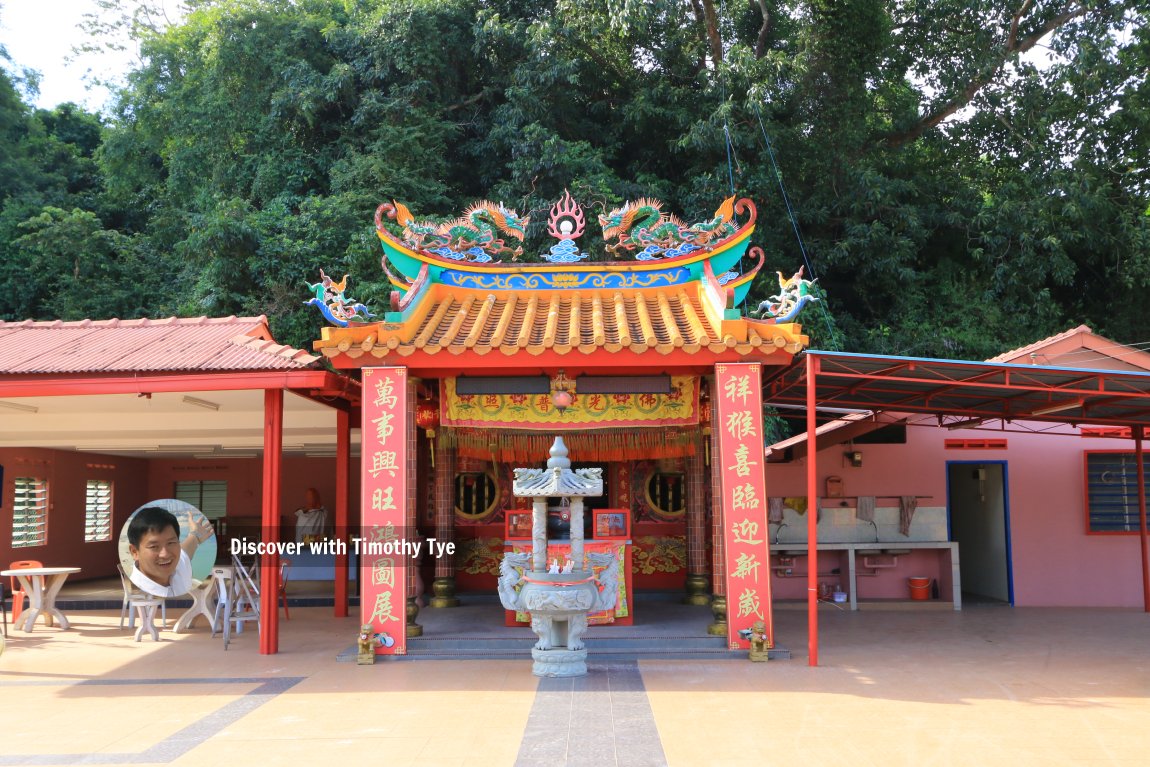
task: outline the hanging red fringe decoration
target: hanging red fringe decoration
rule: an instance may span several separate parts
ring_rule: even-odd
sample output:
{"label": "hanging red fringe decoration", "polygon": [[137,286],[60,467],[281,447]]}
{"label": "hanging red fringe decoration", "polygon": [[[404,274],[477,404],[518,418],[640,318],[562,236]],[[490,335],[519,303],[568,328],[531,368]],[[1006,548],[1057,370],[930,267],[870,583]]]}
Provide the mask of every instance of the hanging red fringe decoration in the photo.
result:
{"label": "hanging red fringe decoration", "polygon": [[[573,432],[562,435],[574,462],[608,462],[684,457],[696,454],[694,432],[662,429],[613,429],[593,432]],[[551,435],[528,432],[499,431],[443,428],[440,432],[440,438],[446,440],[446,444],[455,447],[459,456],[507,463],[531,465],[545,461],[553,439]]]}

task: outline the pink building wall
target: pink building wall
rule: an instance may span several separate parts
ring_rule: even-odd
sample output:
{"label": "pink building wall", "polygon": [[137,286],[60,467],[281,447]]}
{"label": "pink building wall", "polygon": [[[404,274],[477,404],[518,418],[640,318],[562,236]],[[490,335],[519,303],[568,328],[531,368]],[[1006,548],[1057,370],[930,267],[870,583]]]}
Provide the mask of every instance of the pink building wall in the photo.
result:
{"label": "pink building wall", "polygon": [[1003,451],[1008,462],[1012,556],[1014,571],[1015,603],[1020,606],[1062,606],[1143,607],[1143,600],[1138,534],[1087,534],[1084,461],[1086,450],[1133,450],[1133,441],[1125,440],[1010,434],[1008,451]]}
{"label": "pink building wall", "polygon": [[[863,453],[863,467],[853,469],[844,458],[847,445],[829,446],[818,453],[818,487],[823,492],[828,475],[842,477],[844,496],[927,495],[918,507],[947,507],[947,462],[1005,462],[1008,505],[1009,541],[1015,605],[1024,606],[1143,607],[1138,534],[1087,534],[1084,464],[1086,451],[1112,450],[1133,451],[1132,440],[1083,438],[1076,434],[1048,435],[978,430],[950,430],[928,426],[908,426],[906,444],[862,444],[848,448]],[[802,459],[791,463],[765,465],[768,496],[806,496],[806,460]],[[945,450],[944,439],[1007,439],[1006,450]],[[905,590],[905,574],[901,570],[883,578],[888,581],[874,596]],[[776,588],[777,598],[806,596],[801,587],[792,596],[785,581]],[[919,569],[930,567],[925,561],[908,558],[908,566]],[[895,500],[878,500],[878,506],[898,506]],[[859,593],[871,586],[860,578]],[[935,572],[914,573],[939,577]],[[823,504],[833,509],[833,500]],[[897,537],[887,545],[897,545]]]}
{"label": "pink building wall", "polygon": [[[226,480],[228,484],[228,516],[260,517],[262,505],[262,458],[243,458],[216,460],[178,459],[146,459],[37,448],[18,449],[0,449],[0,464],[4,467],[0,521],[0,569],[6,569],[12,561],[33,559],[50,566],[77,566],[83,569],[72,580],[114,577],[118,536],[129,515],[147,501],[173,497],[176,480]],[[307,487],[317,488],[334,522],[335,482],[335,458],[283,457],[281,518],[285,539],[291,539],[294,528],[294,510],[302,505]],[[16,477],[46,478],[49,488],[48,540],[45,546],[12,548],[14,486]],[[113,481],[113,517],[112,540],[105,542],[84,542],[84,520],[86,482],[91,479],[107,479]],[[358,523],[358,473],[353,466],[349,499],[351,521]]]}
{"label": "pink building wall", "polygon": [[[0,449],[0,463],[4,468],[2,495],[3,506],[0,510],[0,569],[7,569],[11,561],[36,560],[47,566],[73,566],[82,568],[81,572],[71,577],[78,580],[116,576],[117,536],[128,516],[146,500],[147,461],[139,459],[36,448],[18,449]],[[48,529],[46,546],[12,547],[12,531],[15,481],[16,477],[30,477],[48,480]],[[111,541],[84,542],[86,485],[88,480],[110,480],[113,484],[113,524]]]}
{"label": "pink building wall", "polygon": [[[1141,570],[1138,535],[1087,535],[1083,458],[1088,450],[1134,450],[1130,440],[908,427],[906,445],[859,445],[853,448],[863,453],[863,467],[853,469],[844,459],[845,446],[831,446],[819,452],[819,488],[830,474],[841,477],[851,506],[856,495],[923,495],[919,508],[946,507],[947,461],[1006,461],[1009,506],[1010,546],[1015,604],[1021,606],[1142,607]],[[112,479],[115,487],[113,510],[114,538],[130,512],[150,499],[172,496],[175,481],[182,479],[226,479],[229,484],[229,515],[260,516],[262,460],[253,458],[214,461],[139,459],[32,448],[0,450],[0,465],[5,466],[0,513],[0,566],[22,558],[84,567],[80,579],[114,576],[115,542],[84,543],[84,487],[87,479]],[[13,485],[16,476],[42,476],[50,482],[49,538],[47,547],[11,548]],[[316,486],[331,511],[335,495],[334,458],[284,457],[282,519],[287,532],[307,487]],[[805,496],[806,461],[766,465],[767,495]],[[905,596],[905,572],[900,571],[859,580],[860,595],[880,598]],[[945,439],[985,439],[989,437],[1007,439],[1007,450],[945,450]],[[917,574],[942,577],[943,562],[918,553],[904,561]],[[805,584],[795,579],[778,579],[775,586],[777,599],[805,597]],[[351,520],[358,520],[358,472],[352,470]],[[897,507],[894,500],[879,500],[879,507]]]}

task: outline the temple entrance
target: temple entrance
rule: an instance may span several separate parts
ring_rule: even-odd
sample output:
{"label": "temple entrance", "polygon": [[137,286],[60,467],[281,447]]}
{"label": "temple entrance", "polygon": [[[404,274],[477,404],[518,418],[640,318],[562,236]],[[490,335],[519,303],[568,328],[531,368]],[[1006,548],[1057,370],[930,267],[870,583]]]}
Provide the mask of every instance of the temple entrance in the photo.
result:
{"label": "temple entrance", "polygon": [[[630,565],[627,575],[634,600],[625,605],[624,616],[641,611],[644,602],[651,600],[670,605],[683,596],[687,574],[686,459],[615,461],[577,461],[574,468],[604,468],[605,491],[603,496],[585,499],[584,535],[590,546],[619,548]],[[458,548],[454,564],[456,593],[464,603],[489,601],[495,596],[500,560],[505,552],[530,538],[530,508],[509,495],[512,478],[510,465],[464,457],[459,459],[452,485],[454,497],[454,533]],[[561,507],[551,508],[552,540],[560,544],[570,536]],[[430,505],[422,514],[421,535],[435,536],[435,509]],[[423,569],[423,582],[432,584],[435,563],[426,562]]]}

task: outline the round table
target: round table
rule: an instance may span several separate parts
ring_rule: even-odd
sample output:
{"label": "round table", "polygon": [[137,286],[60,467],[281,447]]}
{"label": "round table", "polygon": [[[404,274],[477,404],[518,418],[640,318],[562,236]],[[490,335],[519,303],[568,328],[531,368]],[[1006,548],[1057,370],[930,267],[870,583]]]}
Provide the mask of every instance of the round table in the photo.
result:
{"label": "round table", "polygon": [[0,571],[0,576],[17,578],[23,590],[28,596],[30,604],[29,609],[25,611],[16,627],[26,632],[32,632],[36,618],[42,614],[46,615],[50,626],[53,616],[58,620],[61,629],[68,629],[70,624],[66,617],[55,605],[55,600],[69,574],[80,572],[80,567],[37,567]]}

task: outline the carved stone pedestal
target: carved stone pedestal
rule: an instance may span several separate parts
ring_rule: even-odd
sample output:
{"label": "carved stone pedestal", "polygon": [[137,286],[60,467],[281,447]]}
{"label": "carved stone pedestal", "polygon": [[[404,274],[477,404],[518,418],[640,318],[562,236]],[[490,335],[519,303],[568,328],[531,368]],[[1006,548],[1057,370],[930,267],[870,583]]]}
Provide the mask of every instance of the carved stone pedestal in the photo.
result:
{"label": "carved stone pedestal", "polygon": [[587,675],[588,671],[586,663],[587,655],[587,649],[573,650],[562,648],[542,650],[532,648],[533,674],[540,677],[570,677]]}

